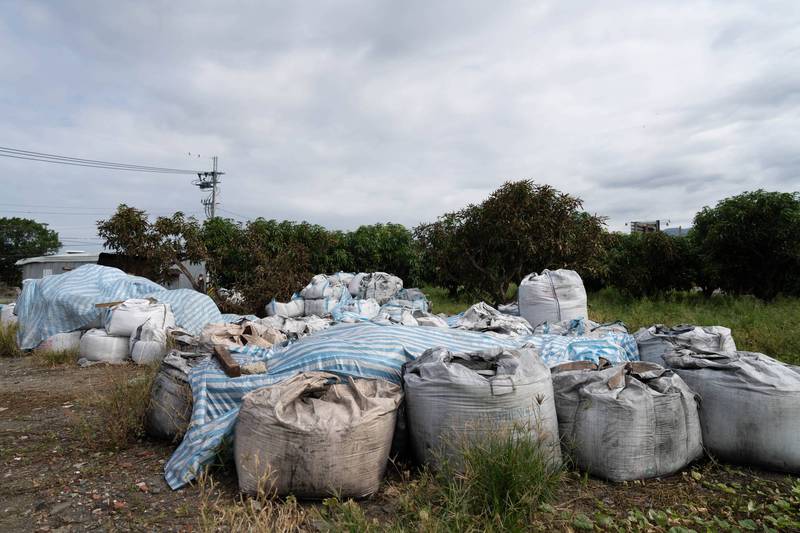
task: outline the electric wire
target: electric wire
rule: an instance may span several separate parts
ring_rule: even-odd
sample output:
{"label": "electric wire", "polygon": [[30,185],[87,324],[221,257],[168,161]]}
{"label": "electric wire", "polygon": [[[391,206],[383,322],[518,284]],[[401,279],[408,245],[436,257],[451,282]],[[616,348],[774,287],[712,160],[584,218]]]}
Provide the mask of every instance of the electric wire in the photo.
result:
{"label": "electric wire", "polygon": [[0,146],[0,156],[26,160],[70,165],[113,170],[120,170],[157,173],[196,174],[203,171],[143,165],[126,163],[122,163],[65,156],[24,150]]}

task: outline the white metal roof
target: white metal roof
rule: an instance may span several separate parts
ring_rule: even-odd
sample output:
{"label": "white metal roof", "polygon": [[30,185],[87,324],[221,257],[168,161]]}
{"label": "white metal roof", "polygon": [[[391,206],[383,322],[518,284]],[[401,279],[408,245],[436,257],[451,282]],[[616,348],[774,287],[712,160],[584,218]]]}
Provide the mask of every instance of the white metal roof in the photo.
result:
{"label": "white metal roof", "polygon": [[66,253],[21,259],[16,262],[15,265],[20,266],[27,264],[34,263],[72,262],[81,263],[96,263],[99,258],[99,253],[73,252],[66,252]]}

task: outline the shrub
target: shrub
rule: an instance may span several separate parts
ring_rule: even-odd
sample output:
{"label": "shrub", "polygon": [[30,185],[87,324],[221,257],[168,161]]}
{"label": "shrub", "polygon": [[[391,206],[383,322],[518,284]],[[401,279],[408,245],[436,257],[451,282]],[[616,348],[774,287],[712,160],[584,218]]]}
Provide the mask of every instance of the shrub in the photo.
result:
{"label": "shrub", "polygon": [[728,292],[743,294],[752,294],[760,298],[771,299],[780,293],[791,295],[800,295],[800,193],[783,193],[758,190],[723,199],[713,208],[705,207],[696,215],[690,237],[700,251],[700,268],[707,285],[719,287]]}
{"label": "shrub", "polygon": [[0,324],[0,356],[5,357],[18,357],[24,354],[22,352],[19,348],[16,339],[17,325],[13,324],[4,325]]}
{"label": "shrub", "polygon": [[104,393],[97,392],[89,403],[90,412],[82,417],[79,423],[79,429],[88,446],[114,450],[124,449],[137,439],[144,436],[144,420],[149,405],[151,387],[159,365],[155,364],[136,368],[137,375],[131,377],[126,369],[111,366],[105,370],[111,389]]}
{"label": "shrub", "polygon": [[611,236],[611,244],[608,255],[608,284],[618,288],[627,294],[637,297],[662,294],[671,290],[683,290],[692,288],[694,276],[694,263],[693,250],[688,239],[683,237],[672,237],[662,232],[628,234]]}

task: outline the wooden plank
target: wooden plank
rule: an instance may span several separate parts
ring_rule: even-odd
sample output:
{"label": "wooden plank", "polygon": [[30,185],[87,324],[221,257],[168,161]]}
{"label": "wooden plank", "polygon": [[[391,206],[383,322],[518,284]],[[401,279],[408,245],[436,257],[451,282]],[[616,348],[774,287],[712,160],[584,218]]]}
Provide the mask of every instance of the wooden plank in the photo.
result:
{"label": "wooden plank", "polygon": [[101,303],[95,304],[96,309],[97,308],[108,308],[113,307],[120,304],[124,302],[124,300],[122,301],[118,301]]}
{"label": "wooden plank", "polygon": [[226,346],[221,345],[214,345],[214,354],[228,377],[237,377],[241,376],[241,369],[239,364],[235,361]]}

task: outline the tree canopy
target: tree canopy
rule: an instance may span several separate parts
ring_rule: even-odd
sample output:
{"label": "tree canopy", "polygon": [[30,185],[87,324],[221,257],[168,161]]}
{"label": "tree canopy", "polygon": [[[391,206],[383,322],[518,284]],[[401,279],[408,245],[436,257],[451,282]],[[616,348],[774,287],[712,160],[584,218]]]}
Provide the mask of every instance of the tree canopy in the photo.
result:
{"label": "tree canopy", "polygon": [[18,260],[30,257],[34,257],[56,252],[61,246],[57,232],[48,229],[45,225],[30,219],[12,217],[14,218],[0,218],[0,281],[12,286],[20,285],[21,281],[21,271],[15,264]]}

